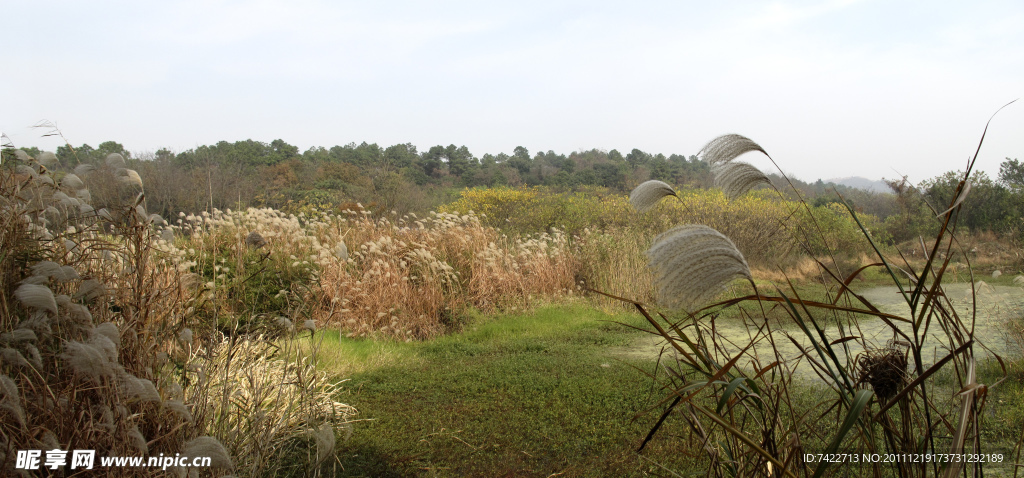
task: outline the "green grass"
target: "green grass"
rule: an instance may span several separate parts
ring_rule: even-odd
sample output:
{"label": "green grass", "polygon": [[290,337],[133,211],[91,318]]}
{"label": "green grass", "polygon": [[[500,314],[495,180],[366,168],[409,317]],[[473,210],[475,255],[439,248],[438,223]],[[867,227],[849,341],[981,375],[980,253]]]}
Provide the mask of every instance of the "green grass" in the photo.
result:
{"label": "green grass", "polygon": [[[634,416],[665,396],[665,391],[652,388],[652,381],[636,368],[653,372],[654,360],[629,353],[643,334],[615,322],[644,327],[647,323],[636,314],[620,313],[612,315],[581,305],[548,306],[529,313],[490,316],[472,315],[462,332],[425,342],[404,343],[339,338],[337,332],[319,332],[321,365],[332,375],[348,379],[341,401],[357,407],[360,413],[350,440],[339,445],[337,470],[344,476],[665,476],[666,472],[634,452],[658,417],[660,409],[632,421]],[[1019,372],[995,391],[986,409],[987,427],[982,436],[1001,452],[1009,451],[1021,432],[1019,421],[1024,414],[1024,385]],[[684,424],[674,413],[642,455],[685,476],[702,476],[706,465],[683,453],[696,447],[683,438]],[[796,403],[811,407],[815,393],[824,389],[812,387],[795,393]],[[826,419],[821,426],[835,426]]]}
{"label": "green grass", "polygon": [[[338,456],[347,476],[550,476],[643,476],[657,467],[641,459],[633,452],[658,416],[647,415],[634,422],[630,419],[663,392],[651,389],[652,383],[632,365],[650,368],[654,363],[625,358],[620,352],[634,342],[640,333],[610,321],[642,325],[639,318],[624,314],[612,316],[583,306],[546,307],[529,314],[474,318],[463,332],[424,343],[382,343],[326,337],[320,351],[338,360],[368,361],[373,363],[350,376],[344,401],[358,407],[362,421],[355,424],[354,434]],[[655,440],[644,453],[676,469],[689,467],[684,457],[668,451],[682,448],[678,440],[666,435]],[[351,370],[361,368],[334,362]]]}

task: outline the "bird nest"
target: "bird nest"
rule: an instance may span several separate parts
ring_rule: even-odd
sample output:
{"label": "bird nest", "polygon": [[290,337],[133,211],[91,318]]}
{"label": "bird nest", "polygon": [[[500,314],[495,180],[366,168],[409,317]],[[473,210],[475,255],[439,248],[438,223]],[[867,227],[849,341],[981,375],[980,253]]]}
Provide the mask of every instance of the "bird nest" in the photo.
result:
{"label": "bird nest", "polygon": [[858,356],[856,361],[857,367],[857,385],[861,386],[866,384],[871,386],[877,396],[884,402],[896,395],[906,384],[908,360],[908,346],[902,343],[890,343],[884,348],[867,350]]}

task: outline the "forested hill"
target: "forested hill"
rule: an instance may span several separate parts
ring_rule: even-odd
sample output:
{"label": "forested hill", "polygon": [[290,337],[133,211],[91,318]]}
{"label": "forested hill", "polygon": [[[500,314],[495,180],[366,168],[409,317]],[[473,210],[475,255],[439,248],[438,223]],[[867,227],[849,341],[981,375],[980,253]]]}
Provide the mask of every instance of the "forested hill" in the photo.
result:
{"label": "forested hill", "polygon": [[[144,180],[150,209],[165,215],[188,211],[245,206],[285,207],[289,205],[308,204],[326,208],[357,202],[377,211],[424,212],[453,199],[463,187],[542,186],[554,191],[585,190],[625,193],[647,179],[659,179],[680,188],[709,188],[714,185],[708,165],[693,154],[654,154],[635,149],[627,153],[594,149],[563,154],[552,151],[531,153],[526,148],[517,147],[510,153],[474,155],[466,146],[436,145],[423,152],[408,143],[383,147],[365,142],[329,147],[314,147],[300,153],[299,148],[280,139],[267,143],[251,140],[205,145],[175,154],[167,149],[133,155],[117,142],[107,141],[94,148],[88,145],[59,147],[56,153],[61,167],[69,170],[81,163],[102,164],[111,152],[123,155]],[[888,180],[894,193],[876,193],[820,181],[808,183],[790,178],[810,202],[821,204],[837,200],[837,192],[863,212],[886,218],[948,203],[946,196],[958,180],[956,173],[936,171],[937,177],[916,186]],[[980,173],[974,176],[972,195],[984,197],[983,203],[972,205],[977,220],[969,227],[999,230],[1020,229],[1020,217],[1023,206],[1024,164],[1007,158],[997,182]],[[39,151],[35,148],[23,148],[34,157]],[[4,165],[13,164],[6,159],[12,152],[5,149]]]}

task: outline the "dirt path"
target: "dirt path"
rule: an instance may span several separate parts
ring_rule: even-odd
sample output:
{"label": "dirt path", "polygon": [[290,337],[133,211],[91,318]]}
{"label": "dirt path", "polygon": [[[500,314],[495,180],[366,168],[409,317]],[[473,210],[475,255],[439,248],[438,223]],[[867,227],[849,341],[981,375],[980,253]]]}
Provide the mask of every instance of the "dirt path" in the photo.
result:
{"label": "dirt path", "polygon": [[[992,351],[1002,356],[1020,355],[1021,349],[1007,331],[1005,322],[1024,313],[1024,288],[1011,286],[991,286],[986,284],[979,287],[976,304],[975,339]],[[842,334],[834,324],[825,328],[826,337],[831,341],[846,335],[864,336],[872,346],[883,347],[894,337],[890,328],[880,319],[864,315],[853,331]],[[909,314],[909,308],[897,288],[890,286],[856,291],[882,311],[893,315],[905,316]],[[615,349],[612,354],[631,357],[657,357],[665,345],[664,341],[654,336],[644,336],[632,347]],[[944,286],[945,292],[951,299],[960,317],[967,323],[971,316],[970,283],[952,283]],[[948,353],[948,341],[940,328],[933,325],[925,342],[923,361],[927,366]],[[716,325],[718,333],[739,346],[745,346],[749,340],[745,326],[737,320]],[[788,360],[797,360],[800,351],[789,340],[777,341],[783,356]],[[787,332],[802,345],[809,343],[806,336],[796,325],[784,327]],[[802,363],[797,369],[798,374],[812,379],[816,376],[810,368]],[[759,354],[769,354],[771,349],[767,342],[755,346]],[[862,352],[863,348],[851,341],[849,353],[854,356]],[[910,324],[904,324],[901,328],[907,335],[912,337]],[[980,358],[988,354],[979,348],[975,348]]]}

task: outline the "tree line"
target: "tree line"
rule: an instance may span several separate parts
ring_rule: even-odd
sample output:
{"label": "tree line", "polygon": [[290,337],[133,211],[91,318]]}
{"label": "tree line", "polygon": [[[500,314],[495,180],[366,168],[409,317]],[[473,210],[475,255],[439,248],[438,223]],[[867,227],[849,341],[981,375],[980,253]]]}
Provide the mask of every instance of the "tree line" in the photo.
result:
{"label": "tree line", "polygon": [[[563,154],[548,150],[532,153],[520,145],[510,153],[475,155],[465,146],[437,145],[421,152],[410,142],[386,147],[364,142],[330,147],[313,147],[304,151],[278,138],[268,143],[251,140],[232,142],[222,141],[176,153],[166,149],[135,155],[113,140],[101,143],[96,147],[64,145],[55,151],[60,167],[71,169],[82,163],[101,165],[109,153],[121,154],[144,180],[150,210],[169,216],[178,212],[245,206],[287,207],[306,204],[329,209],[358,203],[378,211],[424,212],[453,199],[465,187],[541,186],[560,191],[600,188],[624,194],[643,181],[655,178],[682,188],[708,188],[714,186],[711,171],[696,155],[654,154],[634,149],[627,153],[594,149]],[[903,179],[887,180],[891,193],[875,193],[829,183],[792,180],[805,198],[815,205],[844,200],[863,213],[874,214],[885,221],[894,242],[911,239],[935,226],[928,216],[944,209],[962,174],[951,170],[915,186]],[[1024,225],[1024,164],[1015,159],[1005,159],[995,180],[980,172],[974,174],[970,199],[964,203],[964,224],[973,231],[984,230],[1018,235]],[[4,150],[4,166],[13,164],[11,150]],[[788,190],[778,176],[773,177],[780,190]],[[34,157],[38,148],[21,148]]]}

